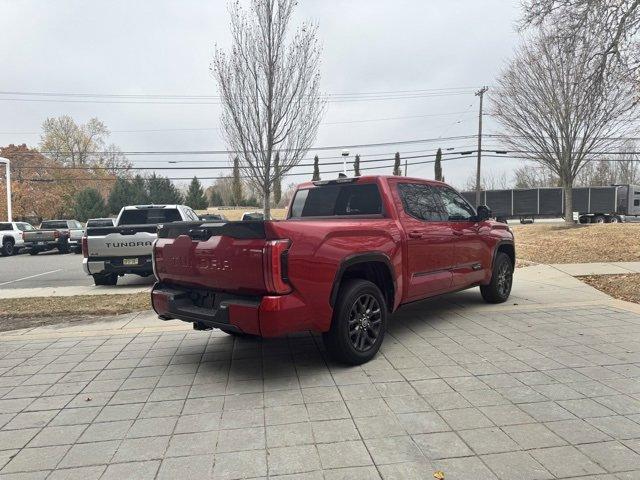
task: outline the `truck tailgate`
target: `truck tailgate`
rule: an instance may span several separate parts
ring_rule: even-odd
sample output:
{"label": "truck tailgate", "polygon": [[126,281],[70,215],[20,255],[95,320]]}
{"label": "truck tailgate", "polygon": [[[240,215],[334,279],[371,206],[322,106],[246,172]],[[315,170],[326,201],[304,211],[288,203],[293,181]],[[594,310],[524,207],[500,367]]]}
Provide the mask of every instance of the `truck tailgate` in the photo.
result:
{"label": "truck tailgate", "polygon": [[[37,230],[33,231],[25,231],[23,237],[24,241],[30,242],[51,241],[57,240],[57,237],[55,235],[56,230]],[[59,236],[64,236],[64,232],[60,232]]]}
{"label": "truck tailgate", "polygon": [[152,244],[156,237],[157,233],[157,225],[130,225],[132,226],[114,227],[93,227],[87,229],[87,248],[89,258],[131,257],[151,255]]}
{"label": "truck tailgate", "polygon": [[264,277],[264,252],[268,242],[265,227],[266,221],[220,223],[174,222],[160,229],[154,251],[154,262],[156,277],[163,282],[222,291],[255,295],[264,294],[267,290]]}

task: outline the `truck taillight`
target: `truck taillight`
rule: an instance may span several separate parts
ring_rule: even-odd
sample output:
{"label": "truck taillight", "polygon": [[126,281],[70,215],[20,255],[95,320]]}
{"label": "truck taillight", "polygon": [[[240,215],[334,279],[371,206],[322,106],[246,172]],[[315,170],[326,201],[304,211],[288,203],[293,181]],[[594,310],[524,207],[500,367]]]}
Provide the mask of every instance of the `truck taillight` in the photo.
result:
{"label": "truck taillight", "polygon": [[84,258],[88,258],[88,240],[86,235],[84,235],[81,240],[81,244],[83,256]]}
{"label": "truck taillight", "polygon": [[291,287],[288,282],[288,252],[291,242],[287,239],[274,240],[267,241],[264,248],[263,261],[263,266],[265,286],[270,293],[279,294],[291,293]]}

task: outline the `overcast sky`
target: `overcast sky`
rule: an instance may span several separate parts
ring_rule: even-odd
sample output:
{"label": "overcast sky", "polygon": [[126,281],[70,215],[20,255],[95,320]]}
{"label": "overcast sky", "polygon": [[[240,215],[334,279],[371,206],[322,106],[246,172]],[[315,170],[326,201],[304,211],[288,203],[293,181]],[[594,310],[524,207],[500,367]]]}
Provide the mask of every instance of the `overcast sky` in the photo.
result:
{"label": "overcast sky", "polygon": [[[474,148],[475,140],[444,140],[448,137],[476,134],[478,101],[473,92],[483,85],[491,86],[520,40],[514,26],[520,14],[518,0],[387,0],[300,0],[295,20],[310,19],[318,24],[323,50],[321,73],[323,92],[328,94],[461,88],[458,94],[372,101],[329,102],[315,146],[374,143],[433,138],[443,140],[408,145],[351,149],[351,153],[366,155],[399,151],[408,155],[430,154],[437,148]],[[227,2],[220,0],[140,1],[0,0],[0,57],[2,61],[0,91],[111,94],[217,95],[216,85],[208,70],[214,44],[229,46]],[[0,93],[0,144],[38,144],[40,127],[44,118],[67,114],[81,123],[94,116],[103,121],[112,132],[110,139],[125,151],[222,149],[226,147],[217,129],[220,107],[214,104],[144,103],[116,103],[108,97],[100,103],[77,102],[40,101],[44,98]],[[205,160],[226,161],[224,156],[192,156],[188,157],[129,157],[138,166],[169,166],[168,160],[177,160],[188,166],[203,166]],[[461,188],[476,166],[473,158],[464,159],[442,164],[446,180]],[[516,162],[487,158],[483,164],[493,176],[511,171]],[[220,175],[220,170],[159,171],[174,178],[196,174],[201,177]],[[409,174],[433,178],[433,164],[409,166]],[[496,124],[485,117],[485,133],[498,132]],[[321,157],[340,155],[340,149],[318,152]],[[292,176],[285,183],[307,180],[307,176]],[[387,165],[374,173],[392,173]],[[487,147],[497,146],[497,142],[486,139]],[[335,166],[324,166],[321,171],[336,170]],[[388,117],[414,117],[382,121]],[[38,101],[14,101],[18,98]]]}

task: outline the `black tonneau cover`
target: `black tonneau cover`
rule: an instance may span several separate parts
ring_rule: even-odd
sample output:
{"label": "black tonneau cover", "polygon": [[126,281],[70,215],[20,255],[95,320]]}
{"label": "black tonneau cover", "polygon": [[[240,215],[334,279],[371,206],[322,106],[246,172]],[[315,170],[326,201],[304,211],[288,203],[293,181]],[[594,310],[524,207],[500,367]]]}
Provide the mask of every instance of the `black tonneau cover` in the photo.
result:
{"label": "black tonneau cover", "polygon": [[255,221],[238,221],[214,223],[215,222],[195,222],[191,221],[173,222],[163,225],[158,231],[158,238],[176,238],[181,235],[187,235],[196,240],[207,240],[214,236],[225,236],[238,239],[266,239],[265,222],[260,220]]}

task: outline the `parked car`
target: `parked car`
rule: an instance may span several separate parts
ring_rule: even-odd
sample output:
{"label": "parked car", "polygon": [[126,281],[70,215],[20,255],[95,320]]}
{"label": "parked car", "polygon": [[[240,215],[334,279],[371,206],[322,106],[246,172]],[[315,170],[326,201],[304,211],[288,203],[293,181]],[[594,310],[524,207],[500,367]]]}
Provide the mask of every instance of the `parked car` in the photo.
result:
{"label": "parked car", "polygon": [[117,219],[111,218],[97,218],[93,219],[88,219],[85,225],[85,229],[91,227],[110,227],[115,225],[115,220]]}
{"label": "parked car", "polygon": [[127,274],[136,274],[144,277],[153,274],[151,258],[152,245],[157,235],[158,225],[175,221],[186,220],[199,223],[198,215],[189,207],[181,205],[138,205],[123,207],[120,212],[113,226],[100,227],[88,227],[82,240],[83,262],[83,267],[86,273],[92,276],[96,285],[116,285],[118,277]]}
{"label": "parked car", "polygon": [[36,256],[39,252],[57,249],[61,253],[68,253],[71,248],[79,252],[81,247],[81,240],[83,233],[83,227],[81,223],[76,220],[48,220],[42,222],[39,229],[35,229],[30,231],[25,231],[23,236],[26,247],[30,249],[29,253]]}
{"label": "parked car", "polygon": [[24,222],[0,222],[0,254],[3,256],[10,256],[19,253],[24,247],[24,242],[23,235],[25,231],[36,230],[31,224]]}
{"label": "parked car", "polygon": [[272,337],[303,331],[321,332],[327,350],[335,359],[352,364],[364,363],[376,354],[384,337],[388,316],[402,305],[449,292],[480,286],[481,296],[489,303],[505,302],[510,294],[515,261],[514,235],[506,224],[490,220],[490,211],[484,205],[475,209],[455,190],[444,183],[405,177],[368,176],[306,183],[297,187],[285,221],[228,222],[218,225],[206,225],[196,222],[178,222],[161,227],[153,251],[155,273],[158,280],[152,291],[152,304],[161,319],[179,319],[193,323],[195,329],[218,328],[230,334],[248,334]]}
{"label": "parked car", "polygon": [[244,212],[241,218],[241,221],[247,221],[264,220],[264,214],[261,212]]}
{"label": "parked car", "polygon": [[222,214],[206,213],[208,214],[203,214],[199,216],[199,219],[206,222],[218,222],[222,221],[226,222],[227,218],[223,215]]}

